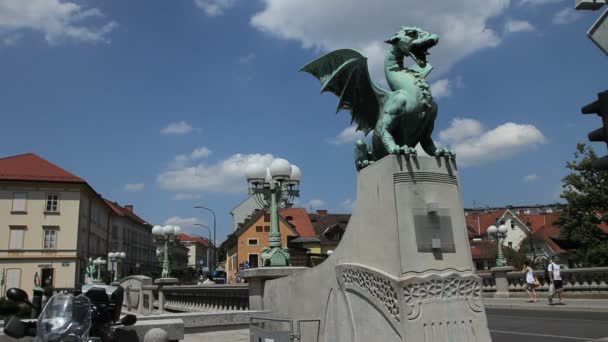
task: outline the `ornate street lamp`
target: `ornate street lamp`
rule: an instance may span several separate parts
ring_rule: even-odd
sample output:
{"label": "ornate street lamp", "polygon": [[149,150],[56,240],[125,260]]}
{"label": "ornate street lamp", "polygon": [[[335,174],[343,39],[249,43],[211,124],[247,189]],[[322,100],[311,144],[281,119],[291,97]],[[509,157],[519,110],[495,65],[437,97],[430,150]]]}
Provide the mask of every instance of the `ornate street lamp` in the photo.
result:
{"label": "ornate street lamp", "polygon": [[496,266],[499,267],[506,266],[506,260],[503,255],[502,250],[502,243],[507,234],[508,228],[502,221],[501,224],[498,228],[494,225],[490,226],[487,230],[488,236],[491,239],[497,239],[497,253]]}
{"label": "ornate street lamp", "polygon": [[281,247],[281,236],[278,221],[278,210],[282,207],[291,207],[293,199],[299,196],[299,185],[301,177],[301,171],[297,166],[290,164],[286,159],[275,159],[268,168],[258,163],[253,163],[247,166],[246,173],[246,177],[249,184],[249,194],[253,195],[256,200],[261,207],[270,212],[270,223],[269,246],[262,249],[261,257],[263,266],[289,266],[290,260],[289,249]]}
{"label": "ornate street lamp", "polygon": [[96,270],[96,277],[95,282],[99,282],[98,283],[102,281],[101,276],[101,271],[102,265],[104,265],[108,262],[105,260],[101,259],[101,257],[99,257],[93,261],[94,266],[95,264]]}
{"label": "ornate street lamp", "polygon": [[108,260],[113,271],[113,282],[117,282],[119,278],[119,271],[118,273],[119,266],[126,257],[126,253],[124,252],[111,252],[109,253],[108,254]]}
{"label": "ornate street lamp", "polygon": [[[215,212],[211,209],[207,207],[199,205],[194,207],[194,208],[198,209],[202,209],[210,212],[213,216],[213,239],[214,259],[214,263],[213,267],[215,270],[215,265],[217,264],[218,260],[218,255],[216,241],[216,217]],[[213,265],[209,265],[210,268]]]}
{"label": "ornate street lamp", "polygon": [[162,278],[170,278],[171,268],[169,260],[169,249],[170,247],[169,242],[174,241],[181,231],[181,227],[169,225],[161,226],[158,225],[153,227],[152,232],[157,238],[158,240],[163,241],[164,239],[164,254],[163,261]]}
{"label": "ornate street lamp", "polygon": [[[211,230],[208,226],[201,224],[196,223],[193,225],[203,227],[207,229],[209,234],[208,237],[208,241],[210,245],[211,243]],[[207,246],[206,266],[211,270],[211,268],[209,256],[209,250],[211,247],[212,246]]]}

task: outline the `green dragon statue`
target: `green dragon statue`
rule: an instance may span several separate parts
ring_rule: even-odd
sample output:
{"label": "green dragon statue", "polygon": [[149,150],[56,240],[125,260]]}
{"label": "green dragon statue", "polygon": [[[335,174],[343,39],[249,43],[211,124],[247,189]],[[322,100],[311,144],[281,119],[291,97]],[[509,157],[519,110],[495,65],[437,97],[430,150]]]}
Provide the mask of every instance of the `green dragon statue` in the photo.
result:
{"label": "green dragon statue", "polygon": [[[331,52],[305,65],[300,71],[308,72],[321,81],[323,92],[330,91],[339,97],[337,112],[344,109],[351,111],[351,122],[357,123],[357,130],[363,131],[367,135],[373,130],[371,152],[363,140],[357,141],[355,148],[355,163],[358,171],[389,154],[417,155],[415,147],[419,142],[424,151],[431,156],[447,156],[455,159],[455,154],[448,149],[435,147],[432,135],[438,108],[432,97],[426,78],[433,68],[427,61],[428,50],[438,43],[438,36],[416,27],[403,27],[396,34],[385,42],[389,44],[384,63],[385,76],[391,91],[383,89],[372,82],[369,74],[366,57],[356,50],[342,49]],[[405,67],[404,62],[406,57],[411,57],[415,62],[411,67]]]}

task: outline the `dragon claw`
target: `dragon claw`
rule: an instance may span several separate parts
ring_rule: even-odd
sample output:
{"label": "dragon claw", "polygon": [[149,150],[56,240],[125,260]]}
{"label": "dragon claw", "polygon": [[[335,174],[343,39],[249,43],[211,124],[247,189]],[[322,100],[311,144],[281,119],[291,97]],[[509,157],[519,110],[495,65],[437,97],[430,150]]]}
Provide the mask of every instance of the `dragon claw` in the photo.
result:
{"label": "dragon claw", "polygon": [[436,148],[435,155],[436,157],[440,157],[443,156],[448,157],[451,159],[455,159],[456,155],[454,152],[446,148],[438,148],[437,150]]}
{"label": "dragon claw", "polygon": [[410,147],[406,146],[402,146],[401,148],[400,146],[400,153],[405,155],[406,157],[413,156],[417,156],[417,152],[415,148]]}

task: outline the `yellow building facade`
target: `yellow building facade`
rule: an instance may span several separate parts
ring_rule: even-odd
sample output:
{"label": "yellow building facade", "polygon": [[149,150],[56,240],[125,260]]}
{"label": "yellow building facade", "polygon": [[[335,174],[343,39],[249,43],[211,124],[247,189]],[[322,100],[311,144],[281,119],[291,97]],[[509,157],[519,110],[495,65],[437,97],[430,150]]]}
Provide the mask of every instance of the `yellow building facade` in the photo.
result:
{"label": "yellow building facade", "polygon": [[106,259],[110,249],[110,224],[112,216],[112,210],[98,193],[82,179],[34,154],[29,153],[0,159],[0,289],[3,296],[8,288],[17,287],[29,292],[36,286],[50,286],[56,289],[70,289],[79,287],[85,280],[87,260],[99,257]]}

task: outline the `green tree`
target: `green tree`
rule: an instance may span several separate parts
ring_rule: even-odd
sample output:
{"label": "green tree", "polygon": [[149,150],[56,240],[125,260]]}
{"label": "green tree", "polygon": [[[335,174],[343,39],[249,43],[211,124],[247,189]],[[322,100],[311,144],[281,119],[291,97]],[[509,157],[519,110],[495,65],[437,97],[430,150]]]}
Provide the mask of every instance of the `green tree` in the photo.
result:
{"label": "green tree", "polygon": [[567,201],[567,205],[561,212],[556,224],[560,227],[562,239],[572,242],[576,248],[571,256],[575,262],[586,266],[603,266],[608,264],[608,236],[597,225],[608,222],[608,171],[592,169],[591,164],[598,157],[592,147],[579,143],[573,159],[565,165],[572,172],[563,178],[563,191],[560,197]]}

